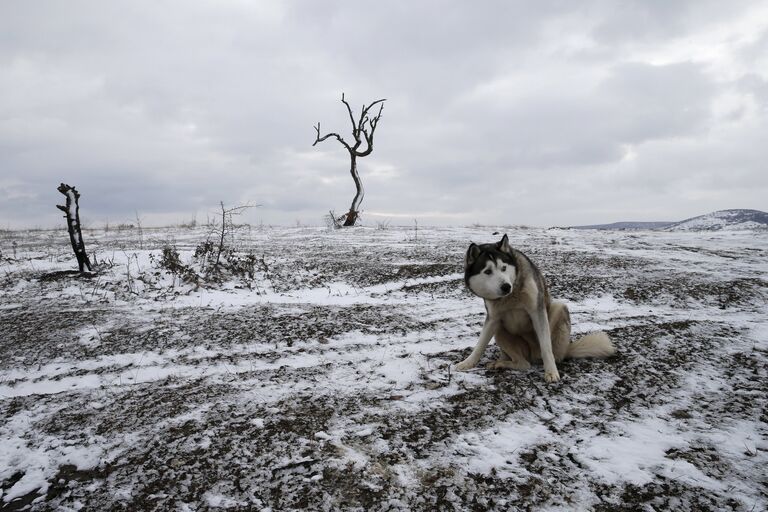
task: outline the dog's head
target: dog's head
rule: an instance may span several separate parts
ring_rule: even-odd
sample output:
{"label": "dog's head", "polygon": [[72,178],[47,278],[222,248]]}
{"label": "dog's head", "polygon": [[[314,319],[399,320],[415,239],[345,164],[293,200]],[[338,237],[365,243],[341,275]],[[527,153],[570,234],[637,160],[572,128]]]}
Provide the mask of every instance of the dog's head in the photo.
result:
{"label": "dog's head", "polygon": [[517,271],[514,258],[506,233],[499,242],[479,245],[472,243],[468,248],[465,259],[465,284],[474,294],[488,300],[493,300],[501,298],[511,293],[516,279]]}

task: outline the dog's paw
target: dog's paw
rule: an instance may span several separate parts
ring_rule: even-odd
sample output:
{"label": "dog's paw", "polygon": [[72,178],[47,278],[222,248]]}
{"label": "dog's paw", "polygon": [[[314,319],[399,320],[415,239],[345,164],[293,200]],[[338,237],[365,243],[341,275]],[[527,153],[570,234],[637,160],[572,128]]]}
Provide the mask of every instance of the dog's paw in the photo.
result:
{"label": "dog's paw", "polygon": [[545,374],[544,376],[545,380],[547,383],[551,383],[556,382],[560,380],[560,376],[558,371],[555,367],[555,369],[549,370],[545,370]]}
{"label": "dog's paw", "polygon": [[476,365],[476,363],[468,359],[461,361],[454,366],[454,371],[465,371],[474,368]]}
{"label": "dog's paw", "polygon": [[521,370],[526,370],[531,367],[530,363],[527,361],[497,360],[487,364],[486,368],[490,370],[510,369]]}

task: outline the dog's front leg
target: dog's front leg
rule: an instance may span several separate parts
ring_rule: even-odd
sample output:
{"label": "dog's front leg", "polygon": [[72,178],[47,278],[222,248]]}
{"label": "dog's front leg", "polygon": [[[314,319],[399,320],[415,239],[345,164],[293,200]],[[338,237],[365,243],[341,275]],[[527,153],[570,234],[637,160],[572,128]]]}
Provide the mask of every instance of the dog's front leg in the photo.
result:
{"label": "dog's front leg", "polygon": [[559,374],[553,354],[549,324],[546,309],[540,308],[535,311],[529,313],[531,317],[534,330],[538,340],[545,374],[544,375],[546,382],[555,382],[560,380]]}
{"label": "dog's front leg", "polygon": [[477,365],[486,349],[488,344],[498,328],[500,321],[486,317],[486,320],[482,330],[477,344],[469,356],[464,360],[455,366],[455,370],[462,371],[473,368]]}

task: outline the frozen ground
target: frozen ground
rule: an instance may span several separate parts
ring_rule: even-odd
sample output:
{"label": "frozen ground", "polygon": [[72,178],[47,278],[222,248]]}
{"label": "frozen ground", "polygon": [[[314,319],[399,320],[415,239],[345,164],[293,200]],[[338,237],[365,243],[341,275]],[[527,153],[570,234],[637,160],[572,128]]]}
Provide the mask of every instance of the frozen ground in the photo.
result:
{"label": "frozen ground", "polygon": [[[205,231],[178,229],[84,233],[88,248],[102,265],[98,276],[88,279],[49,273],[75,267],[65,231],[0,233],[0,508],[4,510],[204,510],[216,508],[290,510],[765,510],[768,506],[768,355],[768,233],[631,233],[477,227],[442,229],[354,229],[334,232],[312,228],[242,230],[236,234],[239,250],[258,256],[255,277],[197,289],[156,268],[161,247],[175,245],[186,262]],[[508,233],[513,244],[529,254],[548,277],[553,295],[569,303],[576,333],[603,328],[614,338],[619,354],[610,360],[565,362],[561,367],[562,382],[546,386],[540,366],[524,371],[450,373],[448,367],[470,353],[483,321],[483,305],[463,289],[461,262],[467,243],[493,241],[495,231]]]}

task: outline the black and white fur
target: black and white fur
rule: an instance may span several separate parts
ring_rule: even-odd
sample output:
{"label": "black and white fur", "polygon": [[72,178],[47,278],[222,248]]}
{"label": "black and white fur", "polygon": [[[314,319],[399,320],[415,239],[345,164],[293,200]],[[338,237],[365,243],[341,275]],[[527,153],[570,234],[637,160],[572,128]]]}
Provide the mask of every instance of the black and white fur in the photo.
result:
{"label": "black and white fur", "polygon": [[475,294],[484,299],[487,316],[477,344],[470,355],[455,366],[457,370],[469,370],[477,365],[493,336],[501,350],[501,358],[487,366],[493,369],[509,368],[527,369],[537,360],[543,360],[544,377],[547,382],[557,382],[560,378],[556,363],[568,358],[607,357],[616,353],[612,343],[605,332],[591,333],[571,343],[570,338],[571,325],[569,312],[565,304],[551,300],[545,281],[540,271],[526,255],[510,246],[508,238],[505,234],[499,242],[479,245],[472,243],[465,256],[465,284]]}

